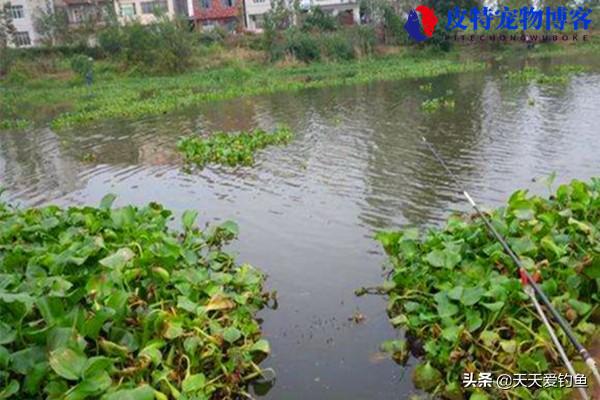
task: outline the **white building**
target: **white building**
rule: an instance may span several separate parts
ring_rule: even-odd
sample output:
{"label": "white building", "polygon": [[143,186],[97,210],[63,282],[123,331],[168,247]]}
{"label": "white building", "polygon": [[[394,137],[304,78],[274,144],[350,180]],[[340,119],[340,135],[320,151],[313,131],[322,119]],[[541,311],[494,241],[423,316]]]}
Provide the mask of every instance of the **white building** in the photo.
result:
{"label": "white building", "polygon": [[11,45],[17,47],[28,47],[38,45],[41,37],[37,34],[35,27],[35,17],[39,9],[46,9],[53,6],[44,0],[11,0],[9,9],[16,32],[13,38]]}
{"label": "white building", "polygon": [[[359,0],[300,0],[300,8],[307,11],[311,8],[317,7],[335,17],[338,17],[343,24],[360,24],[360,13]],[[248,31],[258,32],[262,31],[264,19],[264,14],[271,10],[271,0],[244,0],[245,12],[245,19],[246,27]],[[290,0],[289,3],[293,2]]]}
{"label": "white building", "polygon": [[271,4],[270,0],[245,0],[245,14],[244,16],[247,30],[254,32],[261,32],[263,28],[264,19],[264,15],[271,9]]}
{"label": "white building", "polygon": [[175,2],[172,0],[119,0],[114,2],[115,12],[121,22],[126,23],[124,22],[138,21],[144,24],[155,22],[158,15],[165,15],[172,19],[175,14]]}

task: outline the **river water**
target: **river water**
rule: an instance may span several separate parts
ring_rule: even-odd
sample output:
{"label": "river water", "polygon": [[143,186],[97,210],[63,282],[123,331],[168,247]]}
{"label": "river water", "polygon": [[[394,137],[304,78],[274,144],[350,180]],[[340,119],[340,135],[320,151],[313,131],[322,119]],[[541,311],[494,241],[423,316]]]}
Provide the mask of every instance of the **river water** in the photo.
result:
{"label": "river water", "polygon": [[[272,344],[273,353],[261,366],[275,368],[278,379],[264,396],[268,399],[403,399],[413,392],[409,371],[416,361],[403,368],[377,354],[379,342],[400,335],[391,328],[385,314],[385,299],[377,296],[354,297],[354,289],[381,284],[384,255],[372,237],[376,230],[411,225],[438,226],[451,211],[467,209],[462,198],[452,188],[446,174],[422,145],[421,135],[434,144],[477,200],[488,206],[500,205],[518,187],[546,194],[547,189],[539,178],[556,171],[558,183],[600,175],[600,74],[594,71],[574,76],[567,84],[551,85],[509,82],[502,77],[508,66],[498,66],[484,72],[443,76],[434,79],[412,80],[278,94],[203,105],[180,113],[128,122],[111,122],[59,133],[46,129],[0,134],[0,183],[7,190],[2,199],[25,206],[53,203],[62,205],[97,204],[108,191],[118,195],[117,205],[159,202],[180,213],[186,209],[199,209],[201,223],[232,218],[240,224],[240,239],[230,246],[245,260],[267,272],[269,289],[278,291],[279,309],[261,311],[265,336]],[[221,130],[232,131],[258,127],[269,129],[285,123],[297,134],[290,146],[270,148],[259,155],[256,167],[236,169],[206,168],[202,172],[184,173],[174,145],[179,136]],[[423,100],[444,95],[450,89],[456,101],[455,109],[426,114],[419,109]],[[425,94],[418,86],[430,82],[434,91]],[[358,324],[348,319],[357,312],[366,318]],[[544,68],[565,60],[538,60]],[[82,161],[86,153],[96,156],[93,162]],[[521,68],[526,61],[518,61],[509,68]]]}

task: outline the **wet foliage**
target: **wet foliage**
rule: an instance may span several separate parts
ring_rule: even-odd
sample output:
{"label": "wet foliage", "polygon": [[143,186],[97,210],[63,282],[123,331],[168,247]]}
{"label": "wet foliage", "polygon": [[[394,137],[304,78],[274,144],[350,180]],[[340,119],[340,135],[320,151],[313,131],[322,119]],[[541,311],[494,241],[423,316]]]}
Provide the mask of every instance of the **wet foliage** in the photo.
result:
{"label": "wet foliage", "polygon": [[280,145],[289,143],[293,137],[292,133],[288,128],[282,127],[271,133],[259,129],[249,132],[230,133],[218,132],[206,137],[190,136],[182,138],[178,142],[177,147],[183,155],[187,166],[194,166],[202,168],[208,163],[232,166],[252,166],[255,160],[254,155],[257,151],[271,145]]}
{"label": "wet foliage", "polygon": [[195,226],[196,212],[187,210],[182,217],[183,232],[168,229],[171,212],[154,203],[142,208],[131,206],[112,208],[114,196],[108,195],[103,199],[99,208],[79,207],[64,209],[54,206],[26,209],[16,209],[0,202],[0,399],[100,399],[104,400],[227,399],[243,394],[248,381],[262,374],[256,363],[269,354],[269,343],[261,338],[260,326],[254,316],[268,298],[262,291],[263,275],[250,265],[237,263],[233,256],[222,250],[222,246],[237,236],[237,226],[231,221],[202,230]]}
{"label": "wet foliage", "polygon": [[[480,62],[462,62],[450,58],[418,57],[402,55],[344,63],[297,65],[283,67],[248,64],[242,64],[190,71],[180,75],[159,77],[153,76],[140,77],[129,74],[97,71],[92,89],[66,81],[51,79],[36,80],[29,79],[19,84],[0,83],[0,90],[5,90],[5,96],[0,96],[0,122],[0,129],[18,119],[41,123],[49,121],[53,129],[60,129],[118,118],[133,119],[150,115],[160,115],[207,102],[286,91],[360,84],[383,80],[396,80],[431,77],[445,74],[481,70],[485,68],[485,64]],[[64,104],[63,108],[48,111],[48,104]]]}
{"label": "wet foliage", "polygon": [[[473,398],[523,398],[557,399],[566,397],[565,389],[554,388],[534,391],[522,388],[506,392],[465,392],[460,383],[464,373],[493,372],[495,376],[502,373],[544,373],[565,370],[548,334],[523,289],[515,265],[484,227],[483,221],[476,216],[451,216],[444,228],[427,230],[423,235],[416,229],[380,233],[376,236],[388,255],[392,270],[383,288],[389,297],[388,310],[391,322],[396,327],[405,329],[407,339],[392,340],[382,344],[382,349],[391,353],[397,362],[406,362],[410,351],[424,359],[415,370],[414,381],[418,387],[450,399]],[[490,212],[489,217],[497,230],[502,233],[561,314],[569,321],[582,342],[588,342],[598,331],[600,292],[600,178],[594,178],[588,183],[574,180],[569,184],[560,186],[554,195],[549,198],[530,196],[524,189],[513,193],[506,206]],[[561,331],[558,336],[572,359],[579,360],[577,353]],[[586,372],[577,362],[574,367],[580,372]]]}
{"label": "wet foliage", "polygon": [[571,77],[577,74],[581,74],[588,69],[582,65],[565,65],[556,66],[550,73],[543,73],[539,68],[533,67],[526,67],[518,71],[512,71],[507,73],[505,77],[508,81],[518,83],[531,82],[535,82],[539,84],[561,84],[568,83]]}

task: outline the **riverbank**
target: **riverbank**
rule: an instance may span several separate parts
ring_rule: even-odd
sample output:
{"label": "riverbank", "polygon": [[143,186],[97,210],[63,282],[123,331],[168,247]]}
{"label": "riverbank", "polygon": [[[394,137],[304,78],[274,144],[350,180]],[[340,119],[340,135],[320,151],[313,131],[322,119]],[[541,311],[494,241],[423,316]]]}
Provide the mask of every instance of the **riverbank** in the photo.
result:
{"label": "riverbank", "polygon": [[49,124],[55,129],[84,125],[110,119],[128,119],[167,113],[206,102],[276,92],[367,83],[377,81],[432,77],[445,74],[483,70],[490,60],[505,60],[509,58],[536,57],[577,54],[596,51],[596,44],[581,46],[541,46],[531,51],[517,49],[488,53],[476,52],[467,47],[446,53],[420,49],[397,48],[390,54],[349,62],[301,64],[265,64],[253,59],[238,61],[227,58],[222,63],[172,76],[138,76],[130,71],[122,72],[113,64],[106,62],[96,62],[94,83],[89,87],[65,68],[33,78],[14,78],[1,83],[0,87],[3,91],[0,119],[0,129],[11,130]]}

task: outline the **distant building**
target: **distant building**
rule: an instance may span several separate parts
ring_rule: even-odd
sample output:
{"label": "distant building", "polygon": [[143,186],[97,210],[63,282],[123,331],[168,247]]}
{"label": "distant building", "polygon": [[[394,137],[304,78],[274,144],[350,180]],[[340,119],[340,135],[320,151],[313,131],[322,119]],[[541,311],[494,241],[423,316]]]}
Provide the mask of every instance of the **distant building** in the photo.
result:
{"label": "distant building", "polygon": [[40,38],[35,29],[35,16],[39,9],[44,9],[52,6],[52,4],[47,4],[45,0],[11,0],[9,9],[16,32],[13,38],[11,45],[17,47],[31,47],[39,44]]}
{"label": "distant building", "polygon": [[325,12],[337,17],[340,22],[345,25],[360,24],[360,11],[359,0],[308,0],[301,3],[303,7],[308,9],[310,8],[317,7]]}
{"label": "distant building", "polygon": [[193,5],[193,19],[197,25],[205,29],[211,29],[215,27],[220,27],[230,31],[235,30],[242,15],[242,0],[194,0]]}
{"label": "distant building", "polygon": [[176,16],[187,18],[191,17],[192,1],[184,0],[119,0],[114,2],[115,12],[118,17],[120,22],[138,21],[144,24],[155,22],[158,15],[164,15],[172,19]]}
{"label": "distant building", "polygon": [[[339,22],[345,25],[360,24],[360,13],[359,0],[302,0],[300,3],[300,9],[307,11],[311,8],[317,7],[326,13],[338,18]],[[257,32],[261,32],[263,28],[264,18],[265,14],[271,10],[271,4],[270,0],[243,0],[245,13],[245,27],[248,31]],[[291,8],[291,3],[286,6]]]}
{"label": "distant building", "polygon": [[69,26],[75,28],[83,25],[87,23],[94,24],[101,24],[105,21],[109,14],[112,4],[111,0],[54,0],[54,10],[63,10],[66,14]]}
{"label": "distant building", "polygon": [[244,14],[245,22],[245,26],[247,30],[254,32],[261,32],[264,26],[264,16],[271,8],[271,4],[270,0],[243,0],[244,4],[245,16]]}

